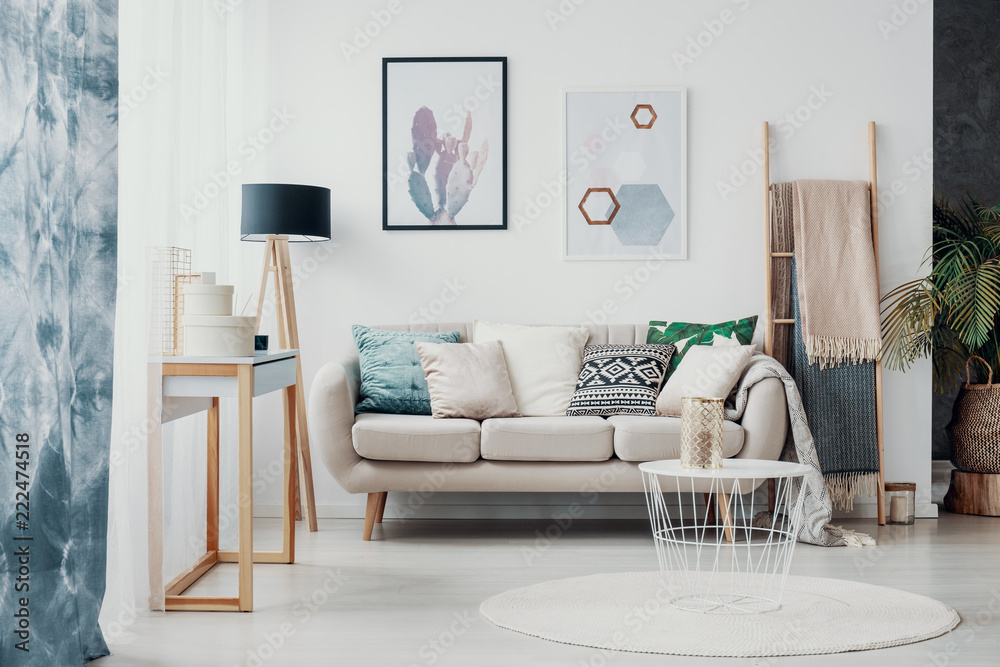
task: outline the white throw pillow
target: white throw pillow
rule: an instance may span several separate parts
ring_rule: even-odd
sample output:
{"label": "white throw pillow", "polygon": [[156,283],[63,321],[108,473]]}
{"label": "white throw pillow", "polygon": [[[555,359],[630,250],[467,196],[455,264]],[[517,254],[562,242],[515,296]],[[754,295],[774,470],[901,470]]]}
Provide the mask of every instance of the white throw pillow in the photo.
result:
{"label": "white throw pillow", "polygon": [[680,416],[682,397],[727,398],[742,374],[754,351],[754,345],[737,346],[721,345],[692,345],[661,391],[656,402],[656,415],[667,416]]}
{"label": "white throw pillow", "polygon": [[524,416],[564,416],[573,397],[582,363],[584,349],[589,335],[585,327],[535,326],[490,323],[476,320],[474,324],[473,341],[479,343],[495,340],[501,341],[514,396],[518,410]]}

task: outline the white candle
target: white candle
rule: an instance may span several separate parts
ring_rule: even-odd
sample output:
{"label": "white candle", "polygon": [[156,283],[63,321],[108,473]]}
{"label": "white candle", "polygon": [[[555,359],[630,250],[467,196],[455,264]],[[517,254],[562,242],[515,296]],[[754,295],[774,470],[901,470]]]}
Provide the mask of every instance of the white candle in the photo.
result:
{"label": "white candle", "polygon": [[894,523],[907,523],[908,517],[907,498],[904,496],[893,496],[890,500],[890,505],[889,520]]}

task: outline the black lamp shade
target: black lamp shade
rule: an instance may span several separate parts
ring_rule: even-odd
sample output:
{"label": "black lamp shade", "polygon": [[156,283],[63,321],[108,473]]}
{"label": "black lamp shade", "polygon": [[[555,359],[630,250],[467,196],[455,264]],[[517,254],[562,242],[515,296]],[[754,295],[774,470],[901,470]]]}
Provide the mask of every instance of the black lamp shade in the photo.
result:
{"label": "black lamp shade", "polygon": [[268,235],[287,235],[290,242],[327,241],[331,236],[331,191],[327,188],[307,185],[262,183],[258,184],[243,184],[242,189],[241,239],[245,241],[265,241]]}

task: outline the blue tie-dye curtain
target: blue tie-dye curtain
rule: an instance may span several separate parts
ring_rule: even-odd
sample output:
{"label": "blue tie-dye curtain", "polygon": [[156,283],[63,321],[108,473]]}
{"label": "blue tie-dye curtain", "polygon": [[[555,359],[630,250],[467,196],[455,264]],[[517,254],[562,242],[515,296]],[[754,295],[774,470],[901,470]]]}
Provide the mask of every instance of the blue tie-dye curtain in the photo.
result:
{"label": "blue tie-dye curtain", "polygon": [[105,587],[113,338],[116,286],[117,204],[117,99],[118,9],[117,0],[0,0],[0,409],[0,665],[72,666],[109,653],[97,621]]}

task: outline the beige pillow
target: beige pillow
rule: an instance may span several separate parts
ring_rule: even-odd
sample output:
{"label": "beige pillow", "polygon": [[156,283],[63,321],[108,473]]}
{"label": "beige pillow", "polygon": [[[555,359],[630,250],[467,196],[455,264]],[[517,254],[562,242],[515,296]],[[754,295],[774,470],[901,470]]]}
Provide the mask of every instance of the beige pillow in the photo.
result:
{"label": "beige pillow", "polygon": [[681,401],[682,397],[727,398],[741,375],[754,351],[754,345],[737,346],[719,345],[694,345],[689,348],[679,365],[662,389],[656,401],[656,414],[663,416],[681,416]]}
{"label": "beige pillow", "polygon": [[414,342],[425,376],[429,391],[432,416],[436,418],[467,418],[479,420],[496,417],[519,417],[508,374],[502,346],[499,341],[481,343],[436,343]]}
{"label": "beige pillow", "polygon": [[553,326],[534,326],[507,324],[495,324],[477,320],[474,324],[473,340],[477,343],[493,340],[502,340],[504,354],[518,410],[525,416],[564,416],[574,395],[589,332],[583,327]]}

